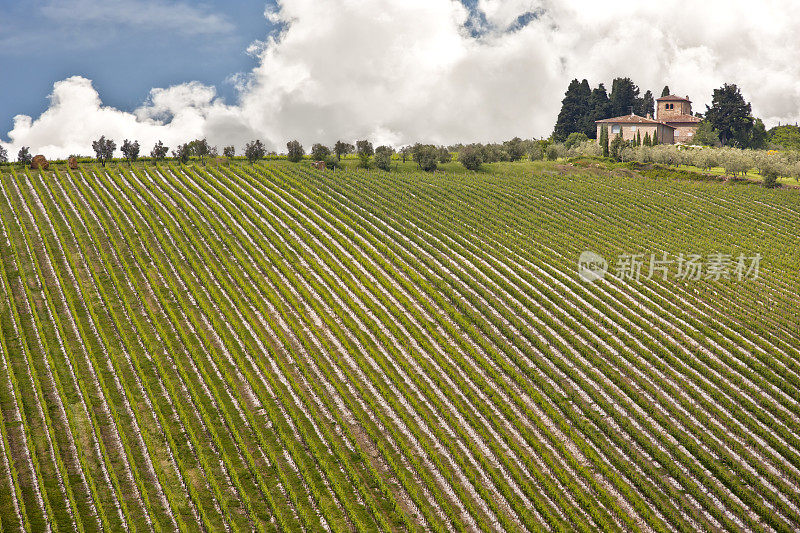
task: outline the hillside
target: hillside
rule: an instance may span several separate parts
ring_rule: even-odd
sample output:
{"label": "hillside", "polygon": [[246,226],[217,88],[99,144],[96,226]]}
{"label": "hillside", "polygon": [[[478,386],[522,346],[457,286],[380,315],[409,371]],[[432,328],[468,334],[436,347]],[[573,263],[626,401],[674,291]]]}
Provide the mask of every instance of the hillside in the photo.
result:
{"label": "hillside", "polygon": [[[255,165],[93,167],[71,172],[17,172],[0,176],[0,416],[0,519],[3,530],[264,530],[310,531],[762,530],[790,531],[800,529],[800,385],[798,192],[738,184],[661,179],[541,163],[498,165],[478,174],[346,170],[333,173],[278,161]],[[589,250],[608,262],[606,278],[589,284],[578,277],[578,257]],[[705,263],[699,279],[674,279],[694,253]],[[627,264],[641,259],[641,279],[619,279]],[[652,254],[672,260],[648,280]],[[759,253],[758,272],[735,270],[740,255],[750,268]]]}

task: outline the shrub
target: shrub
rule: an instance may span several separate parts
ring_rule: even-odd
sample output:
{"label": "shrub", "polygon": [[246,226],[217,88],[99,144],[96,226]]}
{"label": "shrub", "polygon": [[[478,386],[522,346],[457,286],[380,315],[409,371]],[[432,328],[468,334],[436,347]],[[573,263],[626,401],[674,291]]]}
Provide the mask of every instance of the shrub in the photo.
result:
{"label": "shrub", "polygon": [[547,145],[547,141],[537,141],[532,145],[530,149],[529,156],[531,161],[535,161],[544,159]]}
{"label": "shrub", "polygon": [[553,161],[566,156],[566,150],[563,144],[557,143],[553,143],[548,146],[546,152],[546,156],[548,160]]}
{"label": "shrub", "polygon": [[617,134],[611,142],[609,146],[609,156],[616,160],[619,160],[621,155],[621,150],[630,143],[624,140],[621,134]]}
{"label": "shrub", "polygon": [[569,135],[564,143],[564,145],[568,150],[581,144],[588,140],[588,136],[582,132],[574,132]]}

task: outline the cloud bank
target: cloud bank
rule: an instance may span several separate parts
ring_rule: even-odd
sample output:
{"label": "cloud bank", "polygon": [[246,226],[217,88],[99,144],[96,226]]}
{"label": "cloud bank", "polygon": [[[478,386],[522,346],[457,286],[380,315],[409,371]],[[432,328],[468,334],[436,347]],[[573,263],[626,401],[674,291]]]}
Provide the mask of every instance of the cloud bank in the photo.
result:
{"label": "cloud bank", "polygon": [[800,3],[790,0],[769,0],[756,5],[742,0],[674,1],[668,5],[630,0],[600,3],[588,0],[476,0],[465,5],[455,0],[282,0],[264,15],[283,29],[247,49],[260,60],[255,70],[234,77],[240,90],[238,101],[229,105],[216,96],[215,88],[192,82],[152,91],[147,101],[132,113],[104,106],[90,81],[77,76],[55,83],[49,109],[39,117],[17,116],[4,144],[12,155],[23,145],[51,157],[90,153],[91,141],[104,133],[120,142],[125,138],[139,140],[146,152],[159,138],[170,146],[203,136],[216,145],[235,144],[239,150],[250,139],[259,138],[278,151],[293,137],[306,144],[367,137],[378,143],[486,141],[550,135],[567,84],[573,77],[588,78],[592,85],[628,75],[643,88],[659,92],[666,83],[678,94],[690,96],[701,112],[710,101],[712,90],[726,82],[738,83],[754,110],[768,125],[800,119]]}

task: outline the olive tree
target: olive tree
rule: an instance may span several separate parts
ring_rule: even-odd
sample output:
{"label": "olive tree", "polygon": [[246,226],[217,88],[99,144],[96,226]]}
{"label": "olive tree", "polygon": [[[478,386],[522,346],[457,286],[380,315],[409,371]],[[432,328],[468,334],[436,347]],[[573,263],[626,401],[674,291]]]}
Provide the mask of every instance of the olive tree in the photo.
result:
{"label": "olive tree", "polygon": [[470,144],[462,148],[458,155],[458,160],[466,169],[475,171],[480,169],[483,162],[483,150],[481,146],[476,144]]}
{"label": "olive tree", "polygon": [[356,142],[356,152],[358,156],[361,161],[361,166],[368,169],[369,165],[370,159],[374,153],[373,145],[370,141],[366,140],[360,140]]}
{"label": "olive tree", "polygon": [[412,149],[412,158],[422,170],[429,172],[435,171],[438,166],[438,150],[436,146],[432,145],[424,145],[417,142]]}
{"label": "olive tree", "polygon": [[92,146],[98,161],[105,167],[106,162],[112,159],[117,144],[112,139],[106,139],[105,136],[101,136],[101,138],[93,142]]}
{"label": "olive tree", "polygon": [[152,149],[150,153],[151,158],[158,161],[165,159],[169,150],[169,148],[164,145],[160,139]]}
{"label": "olive tree", "polygon": [[191,154],[191,149],[188,143],[185,143],[180,145],[174,150],[172,152],[173,157],[179,161],[180,163],[185,164],[190,160]]}
{"label": "olive tree", "polygon": [[300,142],[296,140],[292,140],[287,143],[287,155],[290,162],[296,163],[300,162],[305,154],[304,149]]}
{"label": "olive tree", "polygon": [[257,161],[263,159],[266,153],[266,149],[263,143],[259,140],[254,140],[246,144],[245,151],[245,156],[250,163],[253,164]]}
{"label": "olive tree", "polygon": [[342,156],[346,155],[353,152],[355,148],[352,144],[340,140],[335,143],[334,148],[334,152],[338,160],[340,161]]}
{"label": "olive tree", "polygon": [[126,139],[122,143],[121,150],[123,155],[130,165],[134,161],[138,159],[140,148],[138,141],[130,141]]}
{"label": "olive tree", "polygon": [[18,152],[17,159],[18,163],[23,166],[27,166],[31,164],[32,158],[29,148],[30,147],[22,146]]}
{"label": "olive tree", "polygon": [[331,150],[327,146],[317,143],[312,146],[311,152],[311,156],[312,160],[317,161],[326,161],[331,154]]}
{"label": "olive tree", "polygon": [[380,146],[375,149],[375,163],[377,167],[383,170],[389,171],[391,167],[391,158],[394,153],[394,149],[388,146]]}

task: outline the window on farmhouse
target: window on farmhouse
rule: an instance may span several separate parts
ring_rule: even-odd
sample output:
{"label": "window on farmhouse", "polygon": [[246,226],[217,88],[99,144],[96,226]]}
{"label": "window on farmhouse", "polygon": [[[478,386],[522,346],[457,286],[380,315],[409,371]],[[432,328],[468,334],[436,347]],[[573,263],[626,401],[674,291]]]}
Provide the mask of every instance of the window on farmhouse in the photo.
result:
{"label": "window on farmhouse", "polygon": [[622,128],[618,125],[612,125],[611,132],[613,134],[619,134],[620,132],[620,128]]}
{"label": "window on farmhouse", "polygon": [[637,130],[637,126],[631,126],[631,131],[635,133]]}

